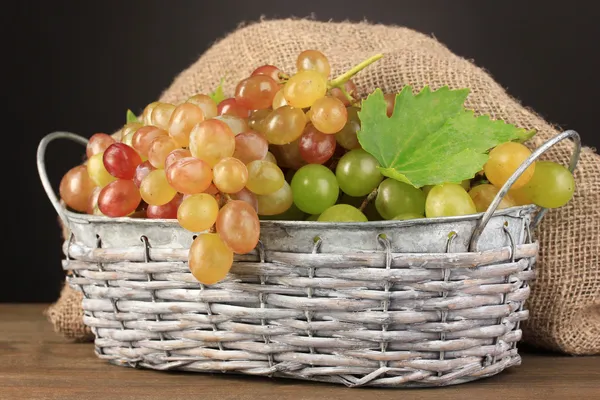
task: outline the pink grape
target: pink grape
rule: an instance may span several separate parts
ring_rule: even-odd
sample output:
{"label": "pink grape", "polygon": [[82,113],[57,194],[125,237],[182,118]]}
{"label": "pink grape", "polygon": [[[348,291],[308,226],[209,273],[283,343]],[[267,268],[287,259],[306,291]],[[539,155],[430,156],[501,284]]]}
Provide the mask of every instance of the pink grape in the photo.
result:
{"label": "pink grape", "polygon": [[241,161],[245,164],[247,164],[252,161],[264,159],[270,146],[264,136],[257,132],[253,131],[248,131],[243,133],[242,133],[235,136],[235,148],[233,156]]}
{"label": "pink grape", "polygon": [[336,139],[334,135],[326,134],[319,131],[311,124],[309,124],[300,138],[298,144],[300,156],[308,163],[315,164],[322,164],[330,159],[334,154],[336,147]]}
{"label": "pink grape", "polygon": [[165,170],[168,182],[177,191],[184,194],[192,194],[204,192],[209,186],[213,178],[213,174],[209,165],[204,161],[194,157],[185,157],[174,162]]}
{"label": "pink grape", "polygon": [[232,200],[223,206],[219,212],[216,222],[216,228],[217,232],[225,244],[234,252],[240,254],[244,254],[253,250],[258,243],[260,232],[260,224],[258,216],[254,208],[244,201],[236,200]]}
{"label": "pink grape", "polygon": [[121,179],[117,179],[104,187],[99,194],[98,199],[98,209],[105,215],[111,217],[121,217],[126,216],[134,212],[141,202],[141,198],[139,190],[132,180]]}
{"label": "pink grape", "polygon": [[220,102],[217,107],[217,111],[218,115],[225,115],[223,114],[231,115],[242,118],[248,118],[250,114],[250,110],[246,107],[242,105],[234,98],[227,98]]}
{"label": "pink grape", "polygon": [[114,143],[106,149],[103,155],[103,162],[106,169],[111,175],[117,178],[129,180],[133,179],[136,173],[137,166],[142,163],[142,159],[136,150],[129,146],[123,143]]}

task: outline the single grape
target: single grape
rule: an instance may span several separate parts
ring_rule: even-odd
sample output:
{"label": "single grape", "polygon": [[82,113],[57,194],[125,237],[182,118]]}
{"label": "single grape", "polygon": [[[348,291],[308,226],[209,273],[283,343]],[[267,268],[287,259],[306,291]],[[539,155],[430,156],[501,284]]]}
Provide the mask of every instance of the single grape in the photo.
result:
{"label": "single grape", "polygon": [[425,216],[421,214],[415,213],[402,213],[391,219],[396,220],[403,220],[418,219],[425,218]]}
{"label": "single grape", "polygon": [[254,210],[258,212],[258,200],[256,195],[247,189],[245,188],[238,192],[230,194],[230,198],[234,200],[238,200],[243,201],[247,203],[254,208]]}
{"label": "single grape", "polygon": [[86,154],[89,159],[94,155],[102,152],[106,150],[111,144],[116,143],[116,140],[111,136],[105,133],[95,133],[89,138],[86,148]]}
{"label": "single grape", "polygon": [[364,213],[357,208],[350,205],[344,204],[338,204],[330,207],[321,213],[317,220],[317,221],[322,222],[367,222],[368,220]]}
{"label": "single grape", "polygon": [[103,215],[101,211],[99,210],[98,205],[98,198],[102,188],[98,187],[99,186],[94,186],[94,188],[90,195],[88,199],[87,207],[85,212],[90,215]]}
{"label": "single grape", "polygon": [[524,192],[525,196],[531,200],[536,206],[547,208],[555,208],[562,207],[570,201],[574,194],[576,184],[572,173],[562,165],[551,161],[537,161],[534,174],[530,181],[522,188],[515,191],[519,192]]}
{"label": "single grape", "polygon": [[133,179],[135,175],[137,166],[143,162],[137,151],[123,143],[114,143],[105,150],[103,154],[103,162],[106,169],[111,175],[117,178],[129,180]]}
{"label": "single grape", "polygon": [[132,142],[133,136],[136,132],[136,131],[144,126],[140,123],[136,122],[132,122],[125,124],[122,128],[120,132],[121,135],[120,142],[132,146]]}
{"label": "single grape", "polygon": [[181,226],[185,229],[194,232],[201,232],[209,229],[215,224],[219,210],[218,203],[214,197],[206,193],[201,193],[199,194],[194,194],[184,198],[178,209],[177,218]]}
{"label": "single grape", "polygon": [[59,188],[59,192],[61,199],[72,209],[81,212],[87,212],[89,199],[97,185],[95,183],[91,178],[85,165],[80,165],[71,169],[62,177]]}
{"label": "single grape", "polygon": [[273,163],[276,165],[278,165],[278,163],[276,158],[272,153],[268,151],[263,160],[266,161]]}
{"label": "single grape", "polygon": [[153,102],[149,104],[143,109],[142,117],[141,117],[143,125],[151,125],[151,116],[153,109],[160,103],[158,102]]}
{"label": "single grape", "polygon": [[191,103],[183,103],[175,108],[169,121],[168,130],[169,135],[175,140],[179,147],[187,147],[189,144],[189,135],[193,127],[205,119],[204,114],[201,108]]}
{"label": "single grape", "polygon": [[282,74],[282,71],[278,68],[272,65],[267,64],[259,67],[254,70],[251,74],[251,76],[262,75],[268,76],[269,77],[275,81],[279,83],[281,79],[280,74]]}
{"label": "single grape", "polygon": [[290,78],[283,87],[285,99],[290,106],[301,109],[304,108],[311,107],[316,100],[326,95],[327,85],[326,79],[323,75],[316,71],[310,70],[299,71],[299,72],[292,76]]}
{"label": "single grape", "polygon": [[270,145],[271,152],[277,160],[277,164],[284,168],[288,168],[296,170],[308,163],[302,158],[300,151],[299,144],[300,139],[297,139],[292,142],[288,144],[282,145]]}
{"label": "single grape", "polygon": [[157,127],[149,125],[140,128],[136,130],[132,138],[131,145],[141,156],[147,159],[151,143],[156,137],[161,136],[168,136],[167,131]]}
{"label": "single grape", "polygon": [[164,169],[167,170],[171,164],[172,164],[178,160],[188,157],[192,157],[191,153],[188,149],[184,149],[180,148],[182,149],[176,149],[170,152],[166,158],[165,161],[165,165]]}
{"label": "single grape", "polygon": [[158,136],[152,140],[148,153],[148,161],[156,168],[164,168],[166,159],[169,154],[174,150],[180,148],[178,144],[172,137],[168,136]]}
{"label": "single grape", "polygon": [[[485,212],[489,207],[492,202],[499,191],[499,189],[494,186],[490,184],[481,184],[476,186],[469,190],[469,194],[473,201],[476,207],[477,212]],[[515,202],[508,194],[504,196],[497,209],[503,209],[511,207],[516,206]]]}
{"label": "single grape", "polygon": [[331,69],[330,64],[327,58],[324,54],[317,50],[305,50],[300,53],[298,57],[296,62],[296,66],[298,71],[315,71],[322,75],[324,78],[328,78],[330,74]]}
{"label": "single grape", "polygon": [[218,114],[217,108],[217,104],[207,95],[203,94],[197,94],[187,99],[186,102],[193,104],[199,107],[203,112],[204,118],[208,119],[216,117]]}
{"label": "single grape", "polygon": [[360,144],[357,137],[357,133],[360,129],[360,120],[357,112],[361,110],[357,107],[352,106],[347,108],[347,119],[346,123],[342,129],[334,135],[339,145],[348,150],[351,150],[361,148]]}
{"label": "single grape", "polygon": [[178,208],[182,201],[182,194],[176,194],[176,196],[169,202],[163,205],[158,206],[154,205],[148,205],[146,212],[146,217],[150,219],[177,219],[177,212]]}
{"label": "single grape", "polygon": [[282,213],[274,215],[263,215],[259,214],[259,220],[290,221],[301,221],[306,220],[307,214],[300,210],[292,203],[288,209]]}
{"label": "single grape", "polygon": [[190,135],[190,144],[189,149],[194,157],[198,158],[205,161],[211,166],[217,164],[221,159],[233,156],[235,145],[235,136],[230,127],[225,122],[213,119],[203,121],[203,122],[195,126]]}
{"label": "single grape", "polygon": [[[471,184],[470,179],[468,179],[460,182],[460,185],[467,191],[469,191],[471,187]],[[420,188],[424,193],[426,197],[430,191],[435,185],[426,185]]]}
{"label": "single grape", "polygon": [[246,119],[242,118],[232,115],[225,114],[216,117],[213,119],[221,121],[228,125],[233,133],[235,135],[251,130]]}
{"label": "single grape", "polygon": [[351,196],[358,197],[367,195],[375,189],[383,180],[383,176],[378,168],[380,164],[373,156],[362,149],[356,149],[348,152],[340,158],[336,167],[336,177],[341,190],[345,193]]}
{"label": "single grape", "polygon": [[185,157],[173,162],[165,171],[167,179],[171,187],[181,194],[194,194],[204,192],[210,185],[213,178],[213,173],[209,165],[204,161],[194,157]]}
{"label": "single grape", "polygon": [[292,180],[291,185],[293,196],[293,201],[299,209],[309,214],[320,214],[328,208],[335,204],[338,198],[339,192],[339,185],[333,172],[326,167],[318,164],[309,164],[300,168],[295,174]]}
{"label": "single grape", "polygon": [[174,104],[160,102],[153,108],[150,117],[150,124],[158,127],[166,131],[168,131],[170,119],[176,107]]}
{"label": "single grape", "polygon": [[388,117],[392,116],[395,105],[396,95],[395,93],[389,93],[384,95],[384,97],[386,104],[386,113]]}
{"label": "single grape", "polygon": [[279,89],[280,85],[277,81],[266,75],[254,75],[240,81],[237,86],[235,92],[235,98],[239,104],[249,109],[253,110],[270,108],[272,104],[275,95]]}
{"label": "single grape", "polygon": [[213,168],[213,182],[218,189],[223,193],[236,193],[243,189],[246,185],[248,181],[248,170],[245,164],[239,160],[233,157],[228,157],[218,162]]}
{"label": "single grape", "polygon": [[177,193],[175,189],[170,186],[167,179],[165,171],[162,169],[157,169],[148,173],[145,178],[141,181],[139,189],[142,199],[149,205],[164,205],[173,199]]}
{"label": "single grape", "polygon": [[[508,142],[498,145],[489,152],[489,158],[484,167],[486,177],[496,188],[501,188],[504,184],[525,160],[531,155],[531,151],[524,145],[516,142]],[[517,189],[526,185],[532,177],[534,173],[536,165],[534,163],[525,170],[512,186],[512,189]]]}
{"label": "single grape", "polygon": [[248,203],[238,200],[231,200],[221,208],[218,214],[216,222],[216,231],[227,246],[237,254],[244,254],[253,250],[258,243],[260,232],[260,224],[257,213]]}
{"label": "single grape", "polygon": [[104,164],[103,159],[104,152],[101,152],[94,155],[88,160],[87,165],[87,170],[90,177],[96,186],[103,187],[113,181],[117,179],[109,173],[106,168]]}
{"label": "single grape", "polygon": [[375,201],[375,205],[378,212],[384,219],[389,220],[400,214],[410,213],[425,214],[425,209],[426,201],[424,193],[419,189],[409,184],[390,178],[386,178],[379,186]]}
{"label": "single grape", "polygon": [[118,179],[104,186],[99,194],[98,199],[98,209],[105,215],[111,217],[121,217],[126,216],[134,212],[141,202],[140,192],[132,180],[122,179]]}
{"label": "single grape", "polygon": [[288,105],[287,101],[286,101],[284,96],[283,89],[279,89],[273,98],[272,105],[272,109],[274,110],[281,107]]}
{"label": "single grape", "polygon": [[242,133],[235,136],[235,149],[233,155],[233,157],[238,159],[245,164],[255,160],[263,160],[269,150],[269,144],[263,135],[254,131],[248,131],[243,133]]}
{"label": "single grape", "polygon": [[143,179],[152,171],[155,170],[155,169],[149,161],[144,161],[136,167],[135,175],[133,179],[134,184],[139,188]]}
{"label": "single grape", "polygon": [[247,121],[249,129],[262,133],[264,132],[264,122],[267,116],[270,114],[271,110],[269,109],[262,109],[260,110],[256,110],[252,111],[250,116]]}
{"label": "single grape", "polygon": [[232,115],[241,118],[248,118],[250,114],[250,109],[243,105],[234,98],[228,98],[223,100],[218,104],[217,109],[217,115]]}
{"label": "single grape", "polygon": [[429,218],[468,215],[477,213],[476,207],[472,199],[461,185],[453,183],[447,183],[445,184],[435,185],[430,191],[427,197],[425,207],[425,215]]}
{"label": "single grape", "polygon": [[347,110],[344,104],[338,98],[326,96],[316,100],[311,107],[311,112],[310,119],[315,127],[322,133],[330,134],[334,134],[342,130],[347,121]]}
{"label": "single grape", "polygon": [[293,205],[293,197],[291,188],[288,182],[284,182],[283,186],[278,190],[270,194],[257,196],[258,208],[258,215],[276,215],[281,214],[288,210]]}
{"label": "single grape", "polygon": [[336,147],[336,140],[334,135],[325,134],[316,129],[312,124],[308,124],[299,140],[298,146],[300,155],[305,162],[316,164],[322,164],[329,160],[334,154]]}
{"label": "single grape", "polygon": [[285,181],[284,175],[280,168],[276,164],[262,160],[256,160],[247,164],[248,176],[246,187],[255,194],[260,195],[267,195],[275,192],[280,189],[284,185]]}
{"label": "single grape", "polygon": [[[351,102],[339,87],[335,87],[330,89],[329,94],[331,96],[339,99],[346,106],[350,106]],[[352,80],[348,80],[343,86],[345,91],[351,96],[353,100],[352,103],[359,99],[357,88],[355,84]]]}
{"label": "single grape", "polygon": [[204,233],[197,236],[194,240],[190,248],[188,256],[190,272],[201,284],[210,285],[217,283],[226,277],[233,263],[233,253],[222,240],[218,234]]}
{"label": "single grape", "polygon": [[263,123],[263,132],[269,143],[277,145],[283,145],[294,141],[301,136],[307,122],[306,116],[301,109],[288,106],[284,106],[272,111],[265,119]]}

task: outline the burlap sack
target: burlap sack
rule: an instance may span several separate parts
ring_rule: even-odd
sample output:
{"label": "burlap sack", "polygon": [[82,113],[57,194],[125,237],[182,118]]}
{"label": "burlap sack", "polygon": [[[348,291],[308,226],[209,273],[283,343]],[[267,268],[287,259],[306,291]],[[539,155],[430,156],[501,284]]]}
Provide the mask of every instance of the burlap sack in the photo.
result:
{"label": "burlap sack", "polygon": [[[384,58],[360,73],[355,80],[363,96],[379,86],[384,92],[398,92],[406,83],[418,90],[427,84],[435,89],[445,85],[455,88],[471,88],[466,106],[523,128],[537,128],[538,134],[529,146],[536,147],[560,131],[514,99],[482,69],[453,53],[433,38],[406,28],[360,23],[338,23],[288,19],[262,21],[242,27],[216,43],[192,65],[180,74],[158,100],[178,104],[194,94],[211,92],[223,76],[225,92],[231,94],[237,82],[250,74],[255,67],[267,63],[275,65],[289,72],[295,72],[295,58],[304,49],[317,49],[325,53],[331,62],[334,75],[341,73],[357,63],[377,53],[385,53]],[[549,212],[537,233],[541,246],[539,261],[537,265],[538,276],[533,285],[529,302],[530,318],[524,326],[524,341],[534,345],[571,354],[587,354],[600,353],[600,212],[600,157],[587,147],[583,152],[576,172],[577,190],[573,200],[563,208]],[[567,164],[573,148],[572,143],[563,143],[551,150],[545,158]],[[73,324],[80,324],[80,320],[73,320]]]}

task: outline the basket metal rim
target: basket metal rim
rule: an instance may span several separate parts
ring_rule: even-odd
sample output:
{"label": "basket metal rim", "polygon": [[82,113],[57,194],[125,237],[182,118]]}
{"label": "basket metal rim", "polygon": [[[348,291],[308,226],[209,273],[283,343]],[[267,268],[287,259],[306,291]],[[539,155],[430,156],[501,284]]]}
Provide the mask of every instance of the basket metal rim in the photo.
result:
{"label": "basket metal rim", "polygon": [[[420,225],[430,225],[442,223],[470,221],[480,220],[485,213],[481,212],[480,213],[458,216],[426,218],[413,219],[409,220],[390,220],[359,222],[327,222],[311,221],[289,220],[260,220],[261,226],[302,227],[338,227],[343,228],[380,227],[398,227]],[[64,215],[71,221],[79,223],[91,223],[96,224],[100,223],[111,224],[135,224],[144,225],[179,226],[177,219],[155,219],[123,217],[108,217],[100,215],[85,214],[72,211],[64,207]],[[537,205],[523,205],[497,210],[494,212],[493,217],[503,216],[507,215],[521,217],[532,213],[540,209]]]}

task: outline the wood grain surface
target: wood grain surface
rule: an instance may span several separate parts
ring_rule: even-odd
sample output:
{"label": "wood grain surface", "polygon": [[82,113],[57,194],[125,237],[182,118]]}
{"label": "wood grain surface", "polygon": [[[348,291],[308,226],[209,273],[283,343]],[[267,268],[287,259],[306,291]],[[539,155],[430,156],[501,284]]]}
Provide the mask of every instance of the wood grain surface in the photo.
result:
{"label": "wood grain surface", "polygon": [[404,397],[412,400],[519,399],[578,399],[600,399],[600,357],[573,357],[522,350],[523,362],[521,366],[513,367],[493,377],[453,387],[422,389],[383,389],[365,388],[349,389],[343,386],[259,377],[137,370],[112,365],[97,358],[91,343],[72,343],[55,334],[43,314],[46,304],[0,304],[0,400],[33,399],[54,399],[69,400],[104,399],[143,400],[162,399],[244,400],[255,399],[281,400],[340,399],[366,400]]}

